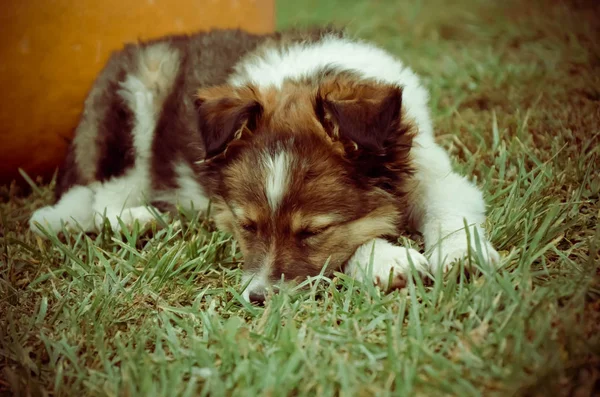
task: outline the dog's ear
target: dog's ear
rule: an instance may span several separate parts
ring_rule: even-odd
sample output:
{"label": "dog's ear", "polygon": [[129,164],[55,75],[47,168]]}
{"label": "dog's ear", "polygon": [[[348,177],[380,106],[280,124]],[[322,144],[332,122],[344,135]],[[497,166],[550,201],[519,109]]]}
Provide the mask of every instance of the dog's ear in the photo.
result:
{"label": "dog's ear", "polygon": [[196,100],[199,116],[199,130],[203,137],[207,160],[223,152],[229,143],[235,138],[239,138],[244,131],[251,131],[255,129],[262,112],[262,108],[252,87],[233,87],[225,85],[206,88],[198,91]]}
{"label": "dog's ear", "polygon": [[394,142],[400,132],[402,97],[402,89],[398,87],[373,83],[357,83],[349,79],[332,79],[322,83],[316,96],[315,109],[318,118],[328,134],[333,140],[342,142],[345,147],[378,155],[384,155],[387,147]]}
{"label": "dog's ear", "polygon": [[343,147],[342,156],[351,163],[359,181],[374,185],[398,195],[403,194],[403,180],[413,172],[409,156],[415,131],[413,123],[402,119],[402,89],[395,86],[371,82],[358,82],[352,78],[339,78],[327,79],[321,84],[316,96],[315,111],[326,132],[335,145]]}

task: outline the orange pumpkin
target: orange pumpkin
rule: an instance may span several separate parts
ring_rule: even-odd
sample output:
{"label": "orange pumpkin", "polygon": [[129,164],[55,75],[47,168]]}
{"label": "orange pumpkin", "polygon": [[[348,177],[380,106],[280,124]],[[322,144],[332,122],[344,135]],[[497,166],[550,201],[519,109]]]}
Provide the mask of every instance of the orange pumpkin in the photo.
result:
{"label": "orange pumpkin", "polygon": [[228,28],[243,28],[253,32],[270,32],[274,27],[274,0],[58,0],[52,1],[10,0],[3,3],[0,18],[1,33],[0,38],[0,86],[2,90],[0,97],[0,183],[5,183],[18,178],[18,167],[22,168],[31,176],[52,174],[63,158],[82,109],[84,99],[96,76],[113,50],[121,48],[125,42],[154,38],[173,33],[186,33],[215,27]]}

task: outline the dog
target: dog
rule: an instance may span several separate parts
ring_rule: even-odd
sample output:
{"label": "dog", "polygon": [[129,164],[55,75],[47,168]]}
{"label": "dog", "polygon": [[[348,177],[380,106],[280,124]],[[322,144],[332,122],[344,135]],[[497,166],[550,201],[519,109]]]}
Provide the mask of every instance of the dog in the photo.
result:
{"label": "dog", "polygon": [[[155,219],[158,203],[203,211],[210,206],[217,227],[232,234],[239,244],[243,257],[243,298],[253,302],[264,302],[266,292],[282,281],[296,281],[341,270],[361,281],[377,283],[382,289],[402,288],[412,265],[420,272],[447,272],[455,261],[481,249],[486,262],[496,264],[500,257],[482,230],[486,209],[481,192],[465,178],[453,172],[449,156],[435,141],[428,105],[428,93],[414,72],[393,56],[372,44],[351,38],[343,32],[328,28],[257,35],[237,30],[216,30],[128,45],[113,54],[88,95],[80,122],[56,183],[56,204],[36,210],[30,220],[30,230],[39,233],[65,230],[94,232],[107,221],[117,233],[122,225],[144,224]],[[415,250],[394,244],[405,230],[415,230],[423,234],[427,257]]]}

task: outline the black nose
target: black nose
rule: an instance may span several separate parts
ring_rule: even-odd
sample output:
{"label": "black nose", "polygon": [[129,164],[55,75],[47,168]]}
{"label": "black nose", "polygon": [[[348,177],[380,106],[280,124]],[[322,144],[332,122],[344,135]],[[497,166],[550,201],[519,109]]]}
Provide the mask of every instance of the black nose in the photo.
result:
{"label": "black nose", "polygon": [[255,304],[262,305],[263,305],[265,300],[265,296],[263,293],[257,292],[253,292],[249,294],[249,296],[250,302]]}

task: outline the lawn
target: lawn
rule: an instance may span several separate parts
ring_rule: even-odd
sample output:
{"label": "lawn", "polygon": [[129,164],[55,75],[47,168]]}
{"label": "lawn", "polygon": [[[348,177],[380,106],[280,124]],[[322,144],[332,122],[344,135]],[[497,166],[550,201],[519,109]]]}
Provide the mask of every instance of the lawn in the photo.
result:
{"label": "lawn", "polygon": [[443,278],[426,285],[416,276],[404,290],[386,294],[341,275],[307,281],[308,289],[292,289],[270,297],[264,308],[251,306],[240,299],[241,258],[231,237],[214,230],[210,222],[193,214],[180,214],[181,221],[158,231],[135,230],[118,239],[105,232],[96,236],[73,235],[65,239],[42,240],[27,232],[26,223],[32,210],[52,200],[51,186],[38,186],[26,197],[14,186],[0,189],[0,395],[202,395],[271,396],[294,395],[344,396],[397,395],[591,395],[600,391],[600,7],[593,1],[505,1],[279,0],[278,28],[328,22],[346,25],[354,35],[377,42],[415,68],[431,91],[431,105],[439,141],[452,155],[456,169],[472,178],[484,190],[489,207],[487,231],[503,257],[499,270],[480,269],[466,276],[463,262]]}

